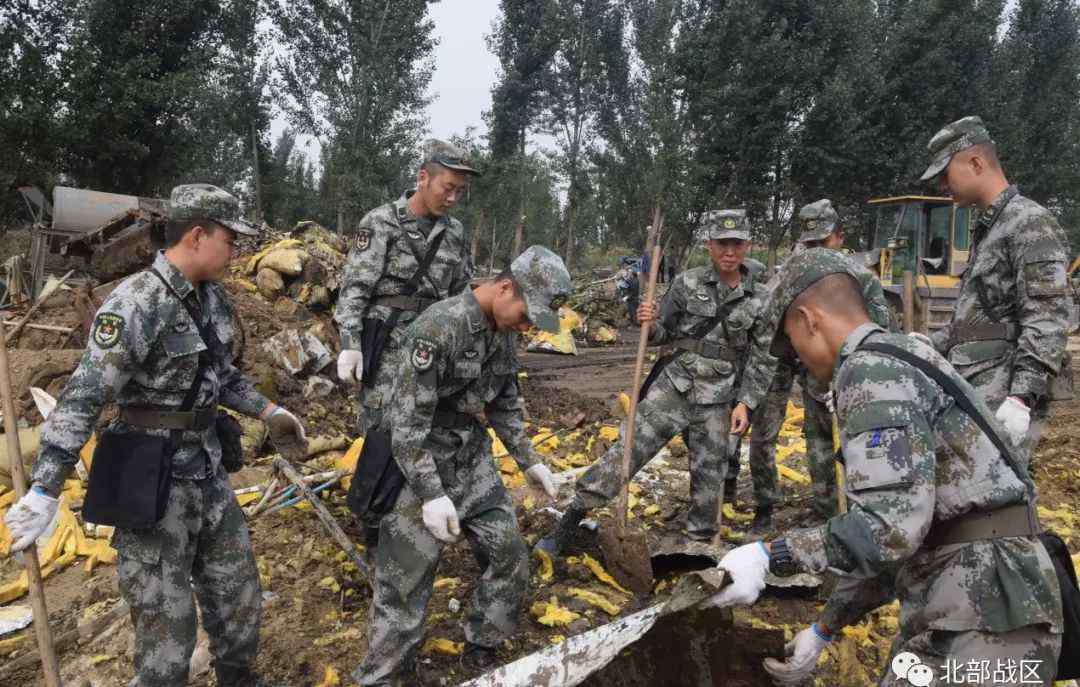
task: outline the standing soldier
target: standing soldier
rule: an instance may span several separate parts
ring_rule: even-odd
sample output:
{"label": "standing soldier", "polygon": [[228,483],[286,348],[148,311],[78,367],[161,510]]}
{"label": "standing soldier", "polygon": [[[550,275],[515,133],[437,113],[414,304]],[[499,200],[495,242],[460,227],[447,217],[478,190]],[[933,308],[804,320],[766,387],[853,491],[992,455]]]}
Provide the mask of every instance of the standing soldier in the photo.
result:
{"label": "standing soldier", "polygon": [[425,145],[424,160],[417,174],[416,188],[403,193],[400,198],[370,211],[361,221],[348,260],[335,314],[343,344],[337,363],[339,380],[359,386],[360,430],[362,434],[380,426],[383,406],[393,389],[397,370],[379,364],[380,357],[400,349],[403,328],[433,303],[465,291],[472,276],[468,243],[462,223],[448,214],[465,193],[471,176],[479,175],[462,149],[444,142],[430,139]]}
{"label": "standing soldier", "polygon": [[352,677],[362,685],[415,685],[422,681],[416,673],[416,654],[422,638],[426,606],[431,596],[442,543],[456,541],[463,530],[484,572],[474,587],[472,608],[465,623],[466,648],[462,660],[469,670],[493,666],[498,646],[514,634],[528,581],[528,554],[515,517],[514,508],[497,471],[481,416],[495,431],[532,484],[542,487],[552,499],[557,494],[551,473],[533,449],[524,427],[524,403],[518,388],[514,333],[525,331],[532,325],[549,332],[558,332],[558,308],[572,292],[571,278],[561,259],[545,247],[532,246],[515,259],[508,270],[489,282],[429,308],[404,331],[401,359],[396,367],[397,389],[388,408],[387,420],[392,430],[392,453],[406,480],[392,510],[381,519],[368,652]]}
{"label": "standing soldier", "polygon": [[1073,302],[1066,275],[1068,242],[1054,215],[1008,183],[988,131],[979,117],[965,117],[942,128],[927,145],[932,161],[920,179],[933,181],[960,206],[975,206],[981,211],[973,235],[969,265],[962,277],[950,324],[932,335],[933,344],[984,397],[1019,448],[1026,465],[1044,429],[1051,399],[1071,396],[1072,377],[1071,360],[1065,350]]}
{"label": "standing soldier", "polygon": [[[822,520],[831,517],[836,511],[836,488],[832,418],[828,405],[828,386],[807,375],[806,369],[791,352],[781,361],[774,361],[765,349],[757,348],[752,352],[749,367],[755,375],[772,379],[767,396],[761,393],[762,386],[747,386],[733,414],[733,420],[744,421],[753,410],[755,418],[754,440],[760,432],[761,438],[757,454],[751,454],[751,469],[754,480],[756,506],[754,526],[755,531],[767,530],[771,525],[772,508],[779,496],[776,482],[775,443],[786,412],[787,398],[780,399],[784,391],[791,388],[788,376],[796,369],[803,397],[806,450],[813,491],[813,510]],[[800,211],[799,219],[802,229],[799,239],[799,250],[821,247],[839,252],[843,248],[844,234],[838,215],[827,198],[804,206]],[[887,329],[890,322],[890,314],[880,282],[874,274],[846,258],[851,262],[861,284],[873,321]],[[769,310],[771,332],[780,326],[779,313]]]}
{"label": "standing soldier", "polygon": [[1028,666],[1030,684],[1050,685],[1055,674],[1063,627],[1061,593],[1052,561],[1039,539],[1034,486],[1006,440],[1000,437],[987,403],[944,358],[919,340],[888,332],[871,321],[853,263],[835,252],[817,249],[792,257],[771,299],[783,323],[774,346],[792,345],[815,379],[826,385],[831,379],[845,466],[845,484],[850,510],[817,527],[790,531],[768,543],[760,541],[733,549],[719,563],[734,580],[710,602],[720,606],[753,603],[764,588],[766,572],[784,576],[802,569],[820,573],[829,570],[842,575],[818,622],[795,637],[789,662],[766,660],[766,669],[782,684],[801,684],[810,677],[821,652],[831,637],[875,608],[899,598],[901,624],[891,652],[905,668],[922,663],[917,679],[885,669],[880,685],[949,684],[949,678],[931,682],[944,666],[962,671],[968,663]]}
{"label": "standing soldier", "polygon": [[[361,221],[348,260],[335,314],[342,346],[336,365],[340,381],[358,386],[359,412],[359,432],[364,435],[380,427],[384,405],[395,387],[398,371],[393,365],[380,365],[382,358],[393,355],[400,349],[404,327],[434,302],[465,291],[472,276],[469,247],[461,222],[447,215],[466,191],[471,176],[478,175],[462,149],[442,141],[428,140],[414,190],[405,191],[399,199],[370,211]],[[377,525],[365,520],[365,538],[369,551],[377,544]]]}
{"label": "standing soldier", "polygon": [[[706,245],[711,261],[710,266],[694,268],[677,276],[658,309],[655,303],[642,303],[636,314],[643,327],[650,327],[650,342],[680,349],[659,374],[649,373],[656,381],[646,390],[636,412],[636,436],[631,458],[632,476],[672,438],[687,428],[687,446],[690,453],[691,507],[687,519],[687,536],[705,542],[715,537],[721,491],[728,466],[731,403],[739,390],[743,362],[753,340],[759,336],[758,317],[763,305],[761,284],[756,283],[742,262],[750,245],[750,231],[744,210],[718,210],[705,216]],[[576,482],[576,494],[554,531],[536,545],[551,555],[559,555],[567,546],[588,509],[602,506],[616,495],[622,483],[621,468],[622,444],[618,442]]]}
{"label": "standing soldier", "polygon": [[206,183],[174,187],[168,204],[167,249],[158,253],[151,268],[125,280],[109,296],[96,315],[85,354],[44,426],[41,450],[32,472],[33,487],[4,518],[15,538],[14,551],[24,548],[44,530],[58,509],[58,496],[107,400],[116,400],[120,414],[102,434],[95,454],[84,510],[102,514],[93,521],[117,525],[113,541],[118,553],[117,571],[121,593],[130,607],[134,631],[135,686],[185,686],[196,637],[196,613],[192,590],[197,597],[214,657],[218,685],[233,687],[262,685],[251,669],[257,652],[262,594],[248,530],[224,469],[238,469],[236,447],[219,435],[218,404],[266,421],[278,449],[303,455],[304,428],[292,414],[262,397],[234,365],[231,345],[236,334],[226,291],[219,281],[229,264],[237,234],[257,235],[257,231],[241,219],[236,198]]}

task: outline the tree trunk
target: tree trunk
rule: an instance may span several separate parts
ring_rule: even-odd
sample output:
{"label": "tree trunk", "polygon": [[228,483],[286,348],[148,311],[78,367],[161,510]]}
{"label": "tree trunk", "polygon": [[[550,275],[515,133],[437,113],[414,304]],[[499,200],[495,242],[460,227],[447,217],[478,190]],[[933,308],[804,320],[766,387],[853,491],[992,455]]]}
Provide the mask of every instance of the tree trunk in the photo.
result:
{"label": "tree trunk", "polygon": [[251,124],[251,134],[255,195],[255,224],[261,226],[263,219],[262,190],[257,131],[254,120]]}
{"label": "tree trunk", "polygon": [[480,233],[483,228],[484,220],[486,213],[482,209],[480,222],[477,225],[472,232],[470,251],[471,261],[474,266],[477,264],[480,238]]}
{"label": "tree trunk", "polygon": [[524,238],[525,220],[525,216],[522,214],[515,228],[515,236],[511,260],[521,254]]}

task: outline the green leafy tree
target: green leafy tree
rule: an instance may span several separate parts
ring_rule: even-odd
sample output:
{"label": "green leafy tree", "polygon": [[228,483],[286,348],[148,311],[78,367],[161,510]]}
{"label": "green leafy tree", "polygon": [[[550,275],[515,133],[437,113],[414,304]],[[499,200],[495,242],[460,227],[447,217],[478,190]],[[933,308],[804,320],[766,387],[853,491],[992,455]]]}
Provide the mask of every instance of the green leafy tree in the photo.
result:
{"label": "green leafy tree", "polygon": [[428,0],[308,0],[273,5],[271,9],[276,39],[286,51],[276,62],[284,110],[296,131],[318,137],[323,149],[325,193],[338,210],[340,230],[346,214],[354,220],[370,209],[401,193],[402,182],[415,164],[415,150],[427,123],[424,110],[429,101],[427,91],[433,71],[431,55],[437,41],[432,37],[433,25],[427,16]]}

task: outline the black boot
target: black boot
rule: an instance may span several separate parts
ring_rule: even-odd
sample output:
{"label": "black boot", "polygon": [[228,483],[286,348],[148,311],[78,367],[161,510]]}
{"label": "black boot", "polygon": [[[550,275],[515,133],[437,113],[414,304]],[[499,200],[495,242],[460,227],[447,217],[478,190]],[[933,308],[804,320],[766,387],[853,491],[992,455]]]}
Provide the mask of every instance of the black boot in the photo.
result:
{"label": "black boot", "polygon": [[725,479],[724,484],[724,495],[723,502],[731,504],[734,508],[737,497],[738,486],[737,485],[737,477],[730,477]]}
{"label": "black boot", "polygon": [[754,518],[751,527],[751,533],[755,535],[764,535],[770,532],[772,528],[772,505],[760,506],[755,508]]}
{"label": "black boot", "polygon": [[557,524],[553,532],[536,543],[535,549],[541,550],[553,557],[559,556],[573,539],[580,523],[587,511],[582,507],[571,504]]}

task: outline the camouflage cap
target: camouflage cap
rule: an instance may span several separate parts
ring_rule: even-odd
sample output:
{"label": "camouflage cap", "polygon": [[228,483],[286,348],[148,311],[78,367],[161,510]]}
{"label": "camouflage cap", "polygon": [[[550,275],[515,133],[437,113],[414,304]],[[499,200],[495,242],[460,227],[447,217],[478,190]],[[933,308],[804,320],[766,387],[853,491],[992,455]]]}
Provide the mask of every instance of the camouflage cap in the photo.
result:
{"label": "camouflage cap", "polygon": [[238,201],[235,197],[219,187],[208,184],[188,184],[173,187],[166,209],[170,220],[211,220],[232,230],[238,234],[253,236],[259,235],[259,229],[242,218]]}
{"label": "camouflage cap", "polygon": [[801,243],[824,240],[835,231],[838,223],[838,216],[829,199],[823,199],[804,206],[799,213],[799,219],[801,230],[798,242]]}
{"label": "camouflage cap", "polygon": [[555,333],[559,332],[559,318],[557,312],[574,290],[570,275],[561,258],[550,250],[542,246],[534,245],[525,250],[511,263],[510,270],[522,290],[529,318],[533,325],[545,331]]}
{"label": "camouflage cap", "polygon": [[939,175],[945,170],[954,154],[972,146],[982,143],[993,142],[988,130],[979,116],[967,116],[945,126],[933,136],[927,146],[931,162],[920,178],[920,181],[930,181]]}
{"label": "camouflage cap", "polygon": [[746,241],[751,241],[750,227],[744,209],[723,209],[704,212],[702,220],[706,240],[736,239]]}
{"label": "camouflage cap", "polygon": [[790,342],[784,331],[784,321],[787,311],[791,304],[805,290],[821,279],[831,274],[843,273],[848,274],[858,281],[860,275],[857,265],[848,257],[839,251],[821,247],[815,247],[803,250],[795,254],[785,263],[770,299],[771,315],[775,316],[775,321],[779,323],[771,348],[771,353],[775,356],[781,356],[791,350]]}
{"label": "camouflage cap", "polygon": [[480,172],[473,167],[466,151],[458,146],[436,139],[430,139],[424,142],[423,153],[423,163],[434,162],[450,169],[473,175],[479,176]]}

